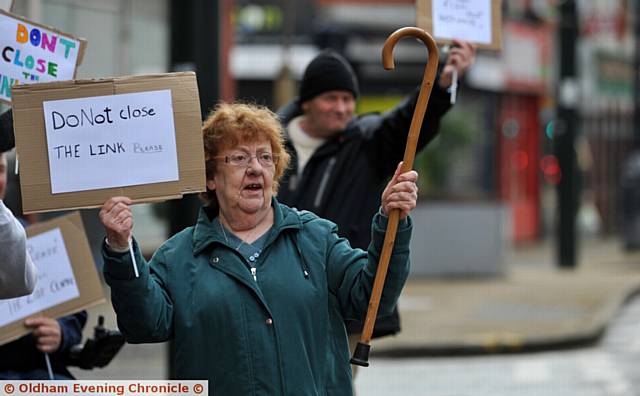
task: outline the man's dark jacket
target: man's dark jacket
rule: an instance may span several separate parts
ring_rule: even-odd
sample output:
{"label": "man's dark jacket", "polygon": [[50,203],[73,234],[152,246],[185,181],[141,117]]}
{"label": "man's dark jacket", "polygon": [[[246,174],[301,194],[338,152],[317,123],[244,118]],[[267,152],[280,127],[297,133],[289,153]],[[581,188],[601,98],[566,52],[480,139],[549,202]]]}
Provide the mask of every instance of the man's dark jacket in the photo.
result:
{"label": "man's dark jacket", "polygon": [[[370,241],[371,219],[379,207],[382,191],[387,180],[393,175],[398,163],[402,160],[413,113],[419,92],[417,89],[396,107],[383,114],[368,114],[355,117],[344,131],[332,137],[315,151],[307,163],[301,176],[297,176],[298,162],[295,150],[290,140],[285,141],[292,158],[292,164],[281,180],[277,199],[289,206],[311,211],[338,224],[338,233],[350,240],[352,246],[366,249]],[[417,149],[423,149],[438,133],[440,118],[450,109],[449,95],[435,84],[428,105],[422,126]],[[285,128],[293,118],[303,113],[299,101],[295,100],[279,110],[278,115]],[[388,320],[378,320],[375,327],[374,336],[381,336],[399,331],[399,320],[396,314]],[[359,332],[362,326],[349,324],[349,332]]]}

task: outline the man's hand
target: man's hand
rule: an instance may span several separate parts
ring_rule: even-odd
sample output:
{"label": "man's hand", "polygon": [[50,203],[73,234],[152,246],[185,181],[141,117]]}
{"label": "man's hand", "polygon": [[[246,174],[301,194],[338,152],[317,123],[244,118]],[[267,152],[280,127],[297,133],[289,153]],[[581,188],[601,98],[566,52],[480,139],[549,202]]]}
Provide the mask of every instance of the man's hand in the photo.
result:
{"label": "man's hand", "polygon": [[461,78],[470,66],[475,62],[476,52],[476,46],[468,42],[454,39],[448,55],[446,63],[442,71],[441,71],[438,83],[441,88],[448,88],[452,83],[453,71],[456,70],[459,78]]}
{"label": "man's hand", "polygon": [[39,317],[37,318],[30,318],[25,321],[26,326],[34,329],[33,334],[36,339],[36,345],[37,349],[44,353],[54,353],[59,349],[62,341],[62,333],[61,328],[57,320],[45,317]]}
{"label": "man's hand", "polygon": [[417,172],[412,170],[408,172],[400,174],[402,162],[400,162],[392,178],[386,187],[382,194],[382,212],[387,216],[392,209],[400,209],[400,219],[405,219],[416,206],[418,191],[416,183],[418,176]]}
{"label": "man's hand", "polygon": [[111,247],[118,250],[127,250],[132,233],[133,225],[133,218],[130,206],[133,202],[127,197],[112,197],[102,207],[99,213],[99,217],[105,228],[108,242]]}

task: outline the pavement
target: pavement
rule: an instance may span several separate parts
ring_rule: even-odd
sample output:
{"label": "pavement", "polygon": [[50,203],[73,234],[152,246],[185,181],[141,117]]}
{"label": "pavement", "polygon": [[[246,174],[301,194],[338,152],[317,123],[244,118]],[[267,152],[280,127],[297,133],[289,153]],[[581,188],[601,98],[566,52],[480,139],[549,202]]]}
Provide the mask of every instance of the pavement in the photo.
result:
{"label": "pavement", "polygon": [[[508,254],[504,272],[501,276],[488,277],[410,278],[399,303],[403,331],[395,336],[372,340],[371,356],[432,356],[522,352],[583,346],[597,341],[606,330],[608,325],[628,300],[640,291],[640,252],[625,253],[618,239],[590,239],[581,243],[578,264],[575,269],[557,269],[554,264],[554,249],[550,243],[540,243],[526,247],[515,248]],[[163,379],[166,375],[166,344],[127,345],[105,369],[90,371],[72,369],[78,379],[128,378]],[[98,314],[105,315],[107,327],[115,328],[115,315],[109,303],[89,309],[90,320],[84,333],[89,337]]]}
{"label": "pavement", "polygon": [[555,266],[554,247],[548,242],[513,250],[509,255],[505,273],[500,276],[489,278],[474,278],[410,279],[399,302],[402,330],[398,335],[371,341],[371,353],[390,356],[419,356],[518,352],[576,347],[597,341],[606,330],[607,326],[627,301],[640,291],[640,252],[625,253],[618,239],[590,239],[581,243],[578,264],[575,269],[560,269]]}

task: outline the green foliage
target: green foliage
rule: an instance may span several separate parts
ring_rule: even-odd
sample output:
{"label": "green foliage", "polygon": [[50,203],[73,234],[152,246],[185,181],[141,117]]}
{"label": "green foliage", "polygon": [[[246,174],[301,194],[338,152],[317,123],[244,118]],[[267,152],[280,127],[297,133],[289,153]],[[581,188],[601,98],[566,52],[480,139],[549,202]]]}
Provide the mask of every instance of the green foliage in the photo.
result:
{"label": "green foliage", "polygon": [[421,195],[444,195],[451,168],[460,157],[465,148],[469,146],[474,140],[472,128],[470,124],[474,118],[466,112],[462,111],[452,111],[443,118],[440,125],[440,131],[437,137],[432,141],[428,145],[415,159],[414,166],[419,174],[419,182]]}

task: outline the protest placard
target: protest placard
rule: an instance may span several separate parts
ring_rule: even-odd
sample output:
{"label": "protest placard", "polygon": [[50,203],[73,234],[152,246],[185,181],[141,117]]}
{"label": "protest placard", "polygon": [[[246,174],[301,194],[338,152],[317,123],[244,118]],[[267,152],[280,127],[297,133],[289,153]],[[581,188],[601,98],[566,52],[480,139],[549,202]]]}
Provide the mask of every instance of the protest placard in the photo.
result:
{"label": "protest placard", "polygon": [[28,239],[27,248],[37,269],[38,275],[36,286],[32,294],[14,299],[0,300],[0,346],[31,331],[23,325],[25,319],[34,316],[44,316],[56,318],[74,313],[95,305],[105,302],[102,288],[85,233],[79,212],[75,212],[65,216],[31,226],[27,230]]}
{"label": "protest placard", "polygon": [[497,50],[501,49],[501,32],[502,28],[501,15],[501,0],[416,0],[416,6],[417,26],[429,33],[438,43],[447,44],[453,39],[458,39],[474,43],[479,48]]}
{"label": "protest placard", "polygon": [[14,1],[12,0],[0,0],[0,9],[3,10],[8,11],[10,12],[12,10]]}
{"label": "protest placard", "polygon": [[75,77],[77,66],[81,63],[86,46],[86,40],[78,38],[50,27],[33,22],[0,9],[0,100],[11,103],[12,99],[12,87],[18,84],[71,80]]}
{"label": "protest placard", "polygon": [[196,80],[194,72],[186,72],[96,80],[85,80],[18,86],[14,91],[13,109],[17,151],[20,159],[21,185],[24,211],[28,213],[65,209],[99,207],[112,196],[125,195],[137,202],[147,202],[180,197],[184,194],[205,191],[204,153],[201,129],[201,114]]}

